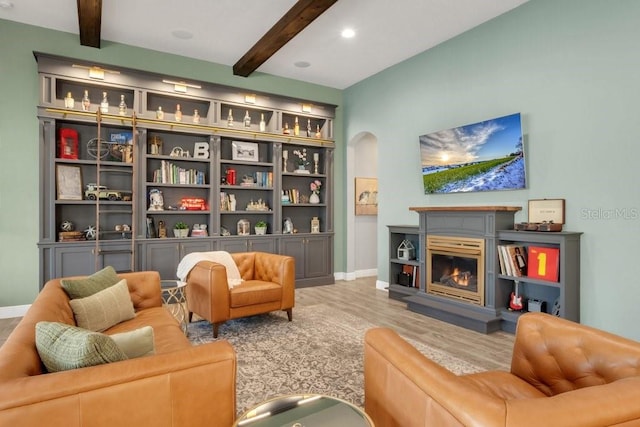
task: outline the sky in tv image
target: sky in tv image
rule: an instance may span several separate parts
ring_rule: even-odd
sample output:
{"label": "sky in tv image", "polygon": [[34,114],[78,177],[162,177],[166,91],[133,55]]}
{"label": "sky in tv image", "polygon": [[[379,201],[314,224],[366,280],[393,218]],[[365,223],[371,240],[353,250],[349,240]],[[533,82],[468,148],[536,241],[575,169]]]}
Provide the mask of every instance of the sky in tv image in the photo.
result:
{"label": "sky in tv image", "polygon": [[422,172],[425,194],[524,189],[526,185],[525,166],[520,112],[513,114],[467,125],[419,136]]}

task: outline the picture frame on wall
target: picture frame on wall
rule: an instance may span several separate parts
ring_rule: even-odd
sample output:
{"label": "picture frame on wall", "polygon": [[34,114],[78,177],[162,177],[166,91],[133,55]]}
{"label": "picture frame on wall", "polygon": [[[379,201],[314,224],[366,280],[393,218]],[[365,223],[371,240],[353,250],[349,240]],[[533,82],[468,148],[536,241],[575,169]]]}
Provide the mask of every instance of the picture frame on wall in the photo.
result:
{"label": "picture frame on wall", "polygon": [[378,183],[376,178],[355,178],[355,215],[378,215],[378,203],[377,199],[378,191]]}
{"label": "picture frame on wall", "polygon": [[64,165],[60,164],[56,166],[56,178],[57,200],[83,200],[81,166]]}
{"label": "picture frame on wall", "polygon": [[232,141],[232,160],[251,161],[255,162],[259,161],[259,147],[257,143],[246,142],[238,141]]}

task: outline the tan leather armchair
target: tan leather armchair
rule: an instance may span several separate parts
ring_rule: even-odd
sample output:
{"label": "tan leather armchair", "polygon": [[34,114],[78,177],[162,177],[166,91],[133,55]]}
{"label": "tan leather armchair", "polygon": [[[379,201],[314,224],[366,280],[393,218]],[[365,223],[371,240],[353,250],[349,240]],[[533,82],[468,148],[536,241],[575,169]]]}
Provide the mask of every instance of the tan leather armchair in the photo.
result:
{"label": "tan leather armchair", "polygon": [[219,326],[227,320],[280,310],[287,311],[288,321],[292,321],[292,311],[295,301],[295,261],[293,257],[261,252],[231,253],[244,282],[229,289],[227,282],[226,268],[221,264],[209,261],[199,261],[187,276],[186,294],[190,323],[194,313],[212,323],[214,338],[218,336]]}
{"label": "tan leather armchair", "polygon": [[527,313],[519,318],[510,371],[491,371],[458,376],[428,359],[390,329],[378,328],[367,331],[365,338],[365,410],[377,426],[393,427],[454,426],[560,426],[564,427],[615,426],[640,426],[640,343],[547,314],[539,313]]}

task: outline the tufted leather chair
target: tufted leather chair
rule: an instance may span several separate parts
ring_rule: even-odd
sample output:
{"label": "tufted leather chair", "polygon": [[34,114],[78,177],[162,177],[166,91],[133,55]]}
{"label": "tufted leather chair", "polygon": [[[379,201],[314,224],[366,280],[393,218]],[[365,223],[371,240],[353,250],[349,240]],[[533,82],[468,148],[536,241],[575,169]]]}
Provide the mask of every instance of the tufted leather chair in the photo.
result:
{"label": "tufted leather chair", "polygon": [[389,328],[378,328],[367,331],[365,339],[365,409],[376,425],[388,427],[459,426],[556,426],[569,427],[624,426],[640,426],[640,343],[544,313],[528,313],[521,316],[518,322],[510,372],[493,371],[457,376],[424,356]]}
{"label": "tufted leather chair", "polygon": [[277,310],[287,311],[288,321],[292,321],[292,310],[295,301],[295,261],[293,257],[261,252],[231,253],[244,282],[229,289],[227,282],[226,268],[222,265],[211,261],[199,261],[187,276],[186,294],[190,323],[194,313],[212,323],[214,339],[218,336],[219,326],[227,320],[265,313]]}

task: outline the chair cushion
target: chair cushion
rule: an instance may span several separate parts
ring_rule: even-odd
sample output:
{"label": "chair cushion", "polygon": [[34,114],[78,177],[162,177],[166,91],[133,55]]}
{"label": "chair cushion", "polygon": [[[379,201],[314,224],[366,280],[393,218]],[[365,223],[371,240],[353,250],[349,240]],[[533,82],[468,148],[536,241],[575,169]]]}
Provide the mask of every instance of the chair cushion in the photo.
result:
{"label": "chair cushion", "polygon": [[103,269],[86,278],[72,279],[61,279],[60,283],[62,287],[68,295],[70,299],[81,298],[87,297],[105,289],[119,282],[120,279],[112,266],[108,266]]}
{"label": "chair cushion", "polygon": [[108,335],[98,333],[62,323],[56,322],[38,322],[35,327],[35,344],[41,359],[49,373],[103,364],[128,359],[125,354]]}
{"label": "chair cushion", "polygon": [[77,326],[94,331],[101,332],[118,323],[135,317],[135,311],[130,296],[126,280],[124,279],[116,284],[88,297],[69,300],[69,303],[74,313]]}
{"label": "chair cushion", "polygon": [[256,280],[248,280],[230,290],[230,307],[234,308],[265,303],[281,301],[282,299],[282,287],[275,283]]}

